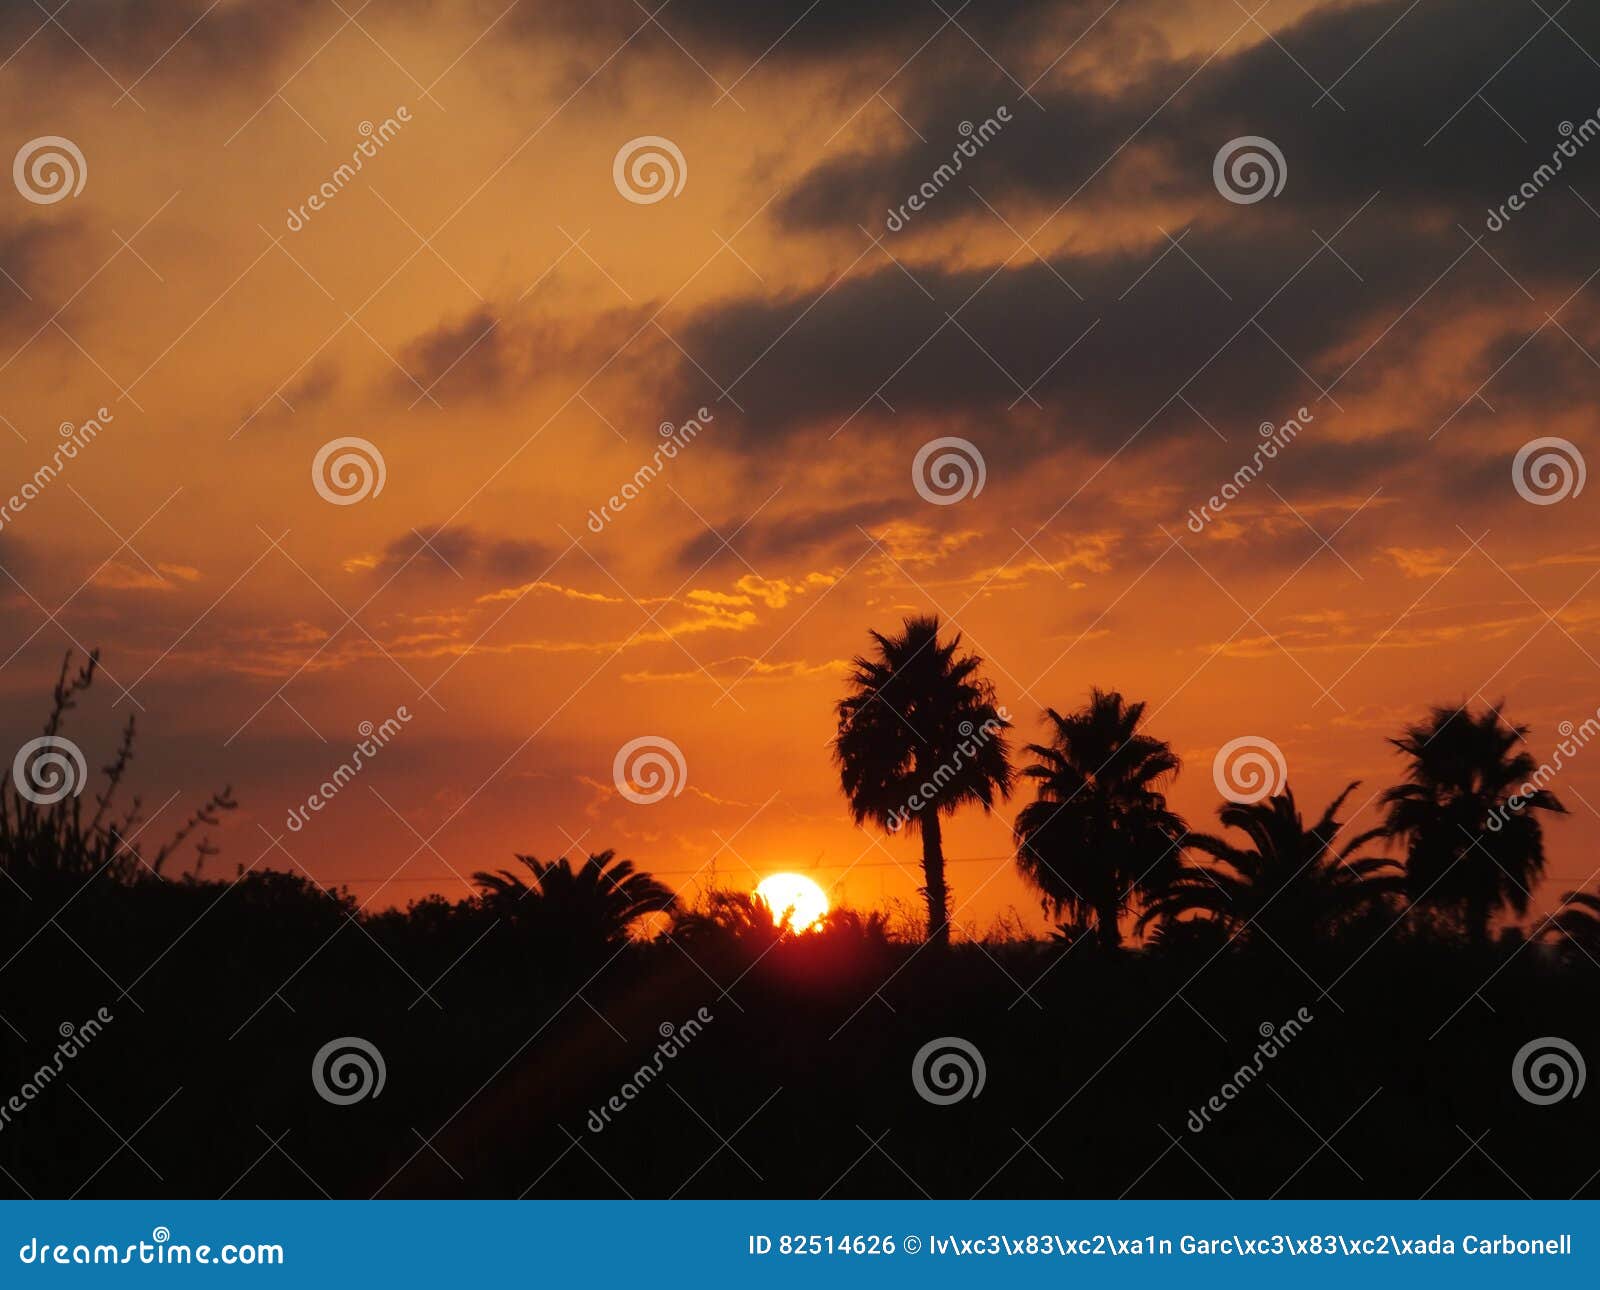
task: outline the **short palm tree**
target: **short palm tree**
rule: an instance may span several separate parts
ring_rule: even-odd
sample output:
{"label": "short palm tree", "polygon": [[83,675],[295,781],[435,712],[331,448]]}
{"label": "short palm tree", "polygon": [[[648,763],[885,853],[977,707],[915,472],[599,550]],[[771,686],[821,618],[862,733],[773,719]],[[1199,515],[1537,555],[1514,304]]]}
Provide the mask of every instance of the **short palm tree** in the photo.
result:
{"label": "short palm tree", "polygon": [[1212,864],[1180,866],[1163,891],[1150,902],[1141,921],[1171,922],[1191,913],[1217,920],[1237,936],[1256,935],[1282,946],[1304,946],[1326,936],[1364,908],[1404,889],[1400,866],[1383,858],[1354,856],[1356,852],[1385,833],[1379,828],[1355,835],[1336,850],[1333,846],[1342,826],[1336,816],[1357,783],[1352,783],[1332,802],[1317,821],[1307,829],[1290,789],[1255,803],[1226,802],[1218,811],[1222,825],[1242,831],[1249,845],[1237,846],[1221,837],[1197,833],[1186,836],[1184,846],[1212,859]]}
{"label": "short palm tree", "polygon": [[972,803],[987,811],[1011,792],[1012,774],[1004,731],[1011,725],[995,705],[992,685],[979,674],[981,660],[973,654],[959,654],[960,634],[941,642],[937,617],[909,617],[895,636],[872,632],[875,653],[853,659],[849,693],[837,705],[838,726],[834,746],[842,787],[857,825],[869,821],[892,832],[907,826],[921,835],[929,941],[942,946],[949,940],[948,888],[945,877],[940,817]]}
{"label": "short palm tree", "polygon": [[1555,795],[1531,782],[1539,766],[1522,745],[1528,728],[1503,723],[1497,705],[1475,715],[1464,705],[1458,708],[1434,707],[1426,720],[1389,741],[1408,758],[1406,781],[1383,794],[1388,831],[1405,849],[1406,872],[1413,902],[1430,902],[1457,913],[1473,943],[1486,943],[1490,919],[1507,905],[1519,915],[1527,910],[1531,889],[1544,868],[1543,832],[1535,811],[1566,813]]}
{"label": "short palm tree", "polygon": [[1561,906],[1551,917],[1550,923],[1562,937],[1593,957],[1600,955],[1600,894],[1590,892],[1570,891],[1563,896]]}
{"label": "short palm tree", "polygon": [[647,873],[635,870],[631,860],[617,860],[613,849],[594,854],[576,868],[564,857],[550,863],[525,854],[515,857],[531,871],[531,884],[512,871],[476,872],[472,879],[480,887],[482,902],[504,920],[528,931],[536,942],[557,953],[580,953],[617,944],[625,938],[637,920],[649,913],[670,911],[676,903],[676,893]]}
{"label": "short palm tree", "polygon": [[1065,716],[1049,708],[1050,742],[1026,747],[1035,760],[1021,772],[1038,783],[1038,798],[1017,814],[1017,862],[1026,880],[1041,893],[1045,907],[1059,917],[1065,912],[1076,922],[1094,920],[1101,943],[1113,949],[1121,943],[1120,916],[1161,884],[1166,872],[1177,865],[1177,845],[1187,826],[1167,805],[1165,790],[1182,765],[1168,743],[1140,731],[1146,704],[1127,704],[1119,693],[1092,689],[1087,706]]}

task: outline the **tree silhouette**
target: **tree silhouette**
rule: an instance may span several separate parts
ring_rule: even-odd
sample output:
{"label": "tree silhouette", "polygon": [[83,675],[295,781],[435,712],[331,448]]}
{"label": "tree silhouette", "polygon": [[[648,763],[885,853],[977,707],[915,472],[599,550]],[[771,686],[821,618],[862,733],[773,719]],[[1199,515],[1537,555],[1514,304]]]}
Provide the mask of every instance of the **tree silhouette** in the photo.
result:
{"label": "tree silhouette", "polygon": [[594,951],[608,948],[624,940],[635,922],[648,913],[671,911],[677,900],[674,892],[649,874],[635,869],[630,860],[617,860],[614,849],[592,854],[575,870],[565,856],[550,863],[525,854],[515,857],[532,872],[531,885],[510,870],[474,873],[473,880],[482,890],[483,904],[515,928],[528,932],[536,944],[556,954],[580,958]]}
{"label": "tree silhouette", "polygon": [[875,656],[853,659],[849,693],[837,704],[838,726],[834,747],[843,789],[856,824],[870,821],[892,832],[905,825],[921,832],[929,942],[948,944],[948,897],[939,816],[973,803],[987,810],[1011,792],[1012,775],[1004,731],[1010,724],[995,706],[992,685],[978,674],[982,659],[972,654],[959,655],[960,635],[941,643],[937,617],[907,617],[899,635],[870,633],[877,647]]}
{"label": "tree silhouette", "polygon": [[1351,856],[1385,832],[1379,828],[1357,834],[1335,851],[1334,842],[1342,826],[1336,815],[1358,783],[1351,783],[1307,829],[1290,789],[1256,803],[1225,802],[1218,813],[1223,826],[1244,832],[1249,846],[1236,846],[1222,837],[1200,833],[1188,834],[1183,845],[1210,858],[1214,864],[1179,866],[1165,889],[1151,901],[1140,924],[1158,919],[1168,923],[1190,913],[1204,914],[1244,937],[1258,935],[1272,944],[1304,946],[1326,935],[1370,903],[1404,888],[1399,865],[1384,858]]}
{"label": "tree silhouette", "polygon": [[1464,704],[1458,708],[1432,707],[1427,718],[1389,742],[1408,757],[1406,781],[1383,794],[1388,831],[1405,847],[1407,880],[1413,903],[1431,902],[1458,915],[1474,944],[1486,943],[1490,919],[1504,906],[1522,915],[1528,907],[1531,887],[1542,874],[1544,865],[1543,831],[1534,811],[1566,812],[1553,794],[1532,782],[1539,768],[1522,744],[1528,728],[1502,722],[1498,704],[1475,716]]}
{"label": "tree silhouette", "polygon": [[1058,917],[1065,911],[1079,922],[1094,918],[1101,943],[1113,949],[1121,943],[1120,918],[1132,903],[1162,886],[1166,873],[1177,865],[1177,843],[1187,829],[1183,820],[1168,808],[1164,789],[1182,766],[1169,744],[1139,731],[1146,704],[1127,704],[1120,693],[1092,689],[1087,706],[1065,716],[1048,708],[1051,742],[1026,747],[1036,761],[1021,772],[1038,783],[1038,798],[1017,814],[1017,861],[1023,875]]}
{"label": "tree silhouette", "polygon": [[1561,907],[1551,916],[1551,924],[1561,936],[1593,958],[1600,950],[1600,894],[1580,891],[1569,891],[1563,895]]}

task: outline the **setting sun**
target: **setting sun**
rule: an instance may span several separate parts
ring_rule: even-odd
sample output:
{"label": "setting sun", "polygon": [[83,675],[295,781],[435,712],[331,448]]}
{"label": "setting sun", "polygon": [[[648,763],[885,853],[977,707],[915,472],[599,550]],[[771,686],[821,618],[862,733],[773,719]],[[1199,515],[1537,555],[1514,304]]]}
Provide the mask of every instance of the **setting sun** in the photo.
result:
{"label": "setting sun", "polygon": [[756,888],[755,894],[770,910],[775,923],[780,926],[787,925],[794,931],[805,931],[817,927],[829,910],[829,902],[822,888],[810,878],[795,873],[778,873],[763,879]]}

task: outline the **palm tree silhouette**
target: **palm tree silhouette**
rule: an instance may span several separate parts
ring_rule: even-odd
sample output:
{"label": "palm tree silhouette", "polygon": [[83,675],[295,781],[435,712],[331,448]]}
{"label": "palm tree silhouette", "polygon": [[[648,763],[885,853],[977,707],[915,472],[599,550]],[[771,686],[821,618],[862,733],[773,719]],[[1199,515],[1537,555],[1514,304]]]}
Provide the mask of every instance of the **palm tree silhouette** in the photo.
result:
{"label": "palm tree silhouette", "polygon": [[1121,944],[1120,917],[1132,902],[1161,887],[1166,872],[1177,865],[1177,843],[1188,827],[1167,805],[1164,789],[1182,765],[1168,743],[1139,731],[1146,704],[1127,704],[1120,693],[1094,689],[1086,707],[1065,716],[1050,708],[1051,743],[1027,745],[1035,761],[1021,772],[1038,783],[1038,798],[1020,811],[1016,820],[1017,860],[1023,875],[1058,917],[1065,911],[1077,922],[1094,918],[1102,944],[1113,949]]}
{"label": "palm tree silhouette", "polygon": [[614,849],[592,854],[576,870],[565,857],[549,863],[526,854],[515,857],[532,872],[532,885],[510,870],[474,873],[473,880],[482,890],[482,903],[513,926],[529,931],[536,943],[555,951],[579,954],[616,945],[626,937],[635,922],[648,913],[670,911],[676,903],[676,893],[647,873],[635,870],[631,860],[617,860]]}
{"label": "palm tree silhouette", "polygon": [[1600,894],[1580,891],[1569,891],[1563,895],[1561,907],[1551,916],[1551,925],[1567,940],[1592,957],[1600,950]]}
{"label": "palm tree silhouette", "polygon": [[1360,832],[1337,850],[1332,847],[1342,826],[1336,815],[1358,783],[1352,782],[1307,829],[1290,789],[1255,803],[1227,802],[1218,809],[1222,825],[1243,831],[1250,845],[1241,848],[1216,835],[1189,833],[1183,844],[1211,858],[1214,864],[1179,866],[1165,889],[1153,898],[1140,922],[1173,921],[1189,912],[1215,919],[1237,934],[1256,934],[1274,944],[1304,946],[1328,933],[1372,902],[1404,888],[1399,864],[1377,857],[1350,857],[1374,839],[1384,836],[1382,828]]}
{"label": "palm tree silhouette", "polygon": [[1553,794],[1532,782],[1539,768],[1527,749],[1519,749],[1529,728],[1502,722],[1498,703],[1476,716],[1463,706],[1431,708],[1428,718],[1389,742],[1409,758],[1406,781],[1383,794],[1388,831],[1406,847],[1406,872],[1413,902],[1428,900],[1458,913],[1473,943],[1486,943],[1490,919],[1505,905],[1520,915],[1527,910],[1531,887],[1543,873],[1544,860],[1543,832],[1535,810],[1565,813],[1565,808]]}
{"label": "palm tree silhouette", "polygon": [[961,635],[941,643],[937,617],[907,617],[898,636],[870,632],[877,647],[875,656],[853,659],[849,693],[837,704],[838,728],[833,747],[843,789],[856,824],[870,821],[892,832],[904,825],[918,829],[922,838],[924,890],[928,908],[928,941],[940,946],[949,943],[948,900],[939,816],[971,803],[990,811],[996,799],[1008,797],[1013,780],[1004,731],[1011,724],[995,706],[993,686],[979,675],[980,657],[957,654]]}

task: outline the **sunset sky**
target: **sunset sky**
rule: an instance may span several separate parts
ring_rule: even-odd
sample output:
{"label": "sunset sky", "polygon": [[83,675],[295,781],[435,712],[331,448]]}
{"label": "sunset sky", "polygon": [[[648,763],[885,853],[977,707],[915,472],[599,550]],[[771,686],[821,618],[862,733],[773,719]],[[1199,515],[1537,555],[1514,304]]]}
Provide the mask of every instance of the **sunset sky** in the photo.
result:
{"label": "sunset sky", "polygon": [[[466,892],[472,870],[612,847],[676,885],[803,871],[848,904],[916,903],[918,844],[851,826],[827,747],[848,659],[907,614],[938,612],[981,654],[1021,744],[1097,684],[1149,702],[1149,726],[1185,759],[1173,802],[1197,827],[1214,826],[1213,755],[1233,738],[1271,739],[1309,812],[1357,778],[1366,802],[1400,772],[1385,739],[1433,702],[1504,700],[1539,760],[1600,705],[1600,486],[1534,505],[1515,484],[1518,449],[1554,436],[1593,456],[1600,360],[1600,141],[1577,129],[1600,111],[1600,13],[1531,3],[1106,0],[995,3],[484,0],[73,0],[60,11],[0,3],[0,116],[8,158],[44,135],[71,140],[87,169],[81,193],[36,202],[12,184],[0,201],[0,494],[19,488],[57,451],[59,426],[111,413],[98,437],[0,528],[5,755],[37,733],[64,649],[101,647],[105,672],[66,730],[102,765],[130,711],[140,724],[136,779],[159,839],[223,783],[239,798],[207,871],[296,866],[377,906]],[[1013,909],[1030,930],[1047,926],[1007,857],[1022,791],[991,817],[963,812],[945,827],[957,925],[979,933]],[[1594,879],[1599,746],[1562,769],[1540,907]],[[676,743],[688,768],[682,793],[642,806],[618,795],[612,758],[643,735]],[[384,488],[351,505],[329,504],[311,482],[319,449],[349,435],[381,450]],[[933,505],[913,483],[917,450],[946,435],[970,441],[985,466],[981,493]],[[1271,140],[1287,172],[1278,194],[1230,201],[1212,175],[1219,149],[1245,135]],[[631,201],[613,176],[619,149],[652,135],[682,156],[677,195]],[[405,707],[413,718],[303,831],[284,823],[374,725]],[[1188,523],[1275,428],[1306,410],[1303,429],[1218,516]],[[596,527],[590,517],[700,408],[705,425],[626,508]],[[931,178],[986,121],[996,124],[948,183]],[[380,127],[358,174],[335,174]],[[1570,132],[1560,174],[1533,180]]]}

